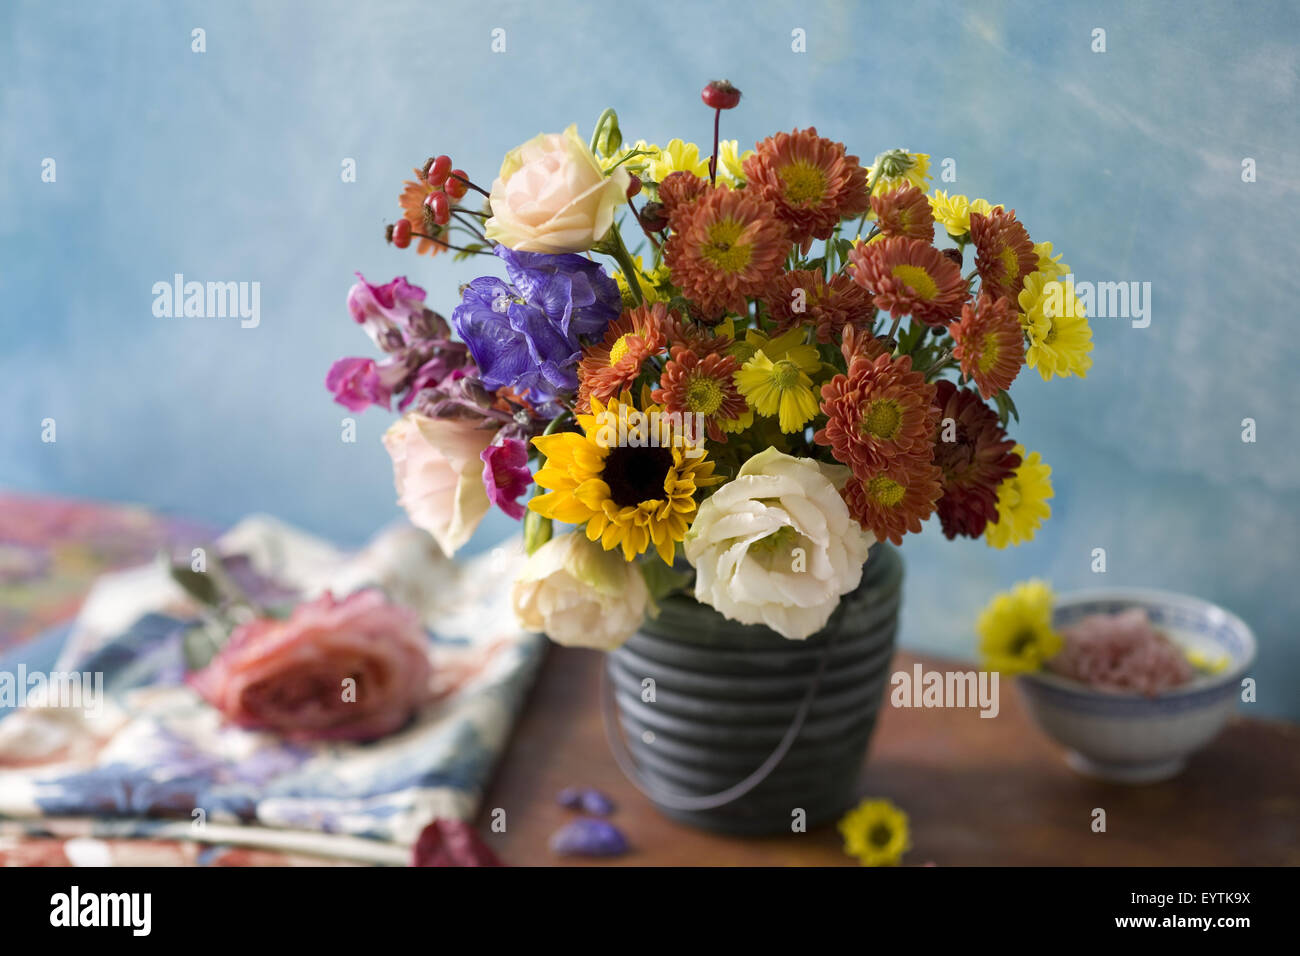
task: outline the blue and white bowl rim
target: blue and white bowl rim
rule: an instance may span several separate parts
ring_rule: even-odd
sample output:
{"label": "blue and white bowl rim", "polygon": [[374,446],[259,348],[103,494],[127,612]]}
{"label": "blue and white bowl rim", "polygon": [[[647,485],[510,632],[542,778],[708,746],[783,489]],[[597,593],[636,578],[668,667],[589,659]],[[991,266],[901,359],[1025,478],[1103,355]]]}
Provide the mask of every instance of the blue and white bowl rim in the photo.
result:
{"label": "blue and white bowl rim", "polygon": [[[1159,627],[1163,625],[1208,636],[1232,658],[1232,665],[1220,674],[1198,679],[1185,687],[1163,693],[1154,698],[1137,698],[1148,701],[1163,701],[1220,690],[1238,682],[1254,663],[1258,646],[1253,632],[1241,618],[1216,604],[1194,596],[1154,589],[1134,588],[1098,588],[1072,591],[1057,596],[1053,612],[1053,625],[1059,627],[1090,613],[1114,613],[1140,606],[1147,611],[1153,625]],[[1132,696],[1093,689],[1076,681],[1044,670],[1020,676],[1032,682],[1078,695],[1117,701],[1133,700]]]}

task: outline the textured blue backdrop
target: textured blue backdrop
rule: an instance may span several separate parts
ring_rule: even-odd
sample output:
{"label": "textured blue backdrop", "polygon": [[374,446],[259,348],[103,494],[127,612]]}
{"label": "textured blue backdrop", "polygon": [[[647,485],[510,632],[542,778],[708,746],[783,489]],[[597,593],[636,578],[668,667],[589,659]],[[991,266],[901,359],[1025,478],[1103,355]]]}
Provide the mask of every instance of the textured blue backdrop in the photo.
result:
{"label": "textured blue backdrop", "polygon": [[[946,543],[934,529],[907,543],[906,643],[969,656],[974,613],[991,592],[1027,575],[1048,576],[1059,589],[1126,583],[1199,593],[1242,614],[1262,637],[1259,711],[1299,718],[1300,471],[1297,467],[1295,232],[1300,189],[1297,81],[1299,18],[1295,4],[1109,3],[1085,12],[1039,2],[847,4],[655,3],[619,10],[609,3],[29,3],[0,8],[0,410],[0,482],[9,487],[142,502],[223,522],[262,509],[350,544],[396,516],[379,411],[361,415],[358,444],[339,441],[340,410],[321,388],[332,358],[367,351],[343,304],[355,268],[380,281],[405,272],[445,311],[475,268],[389,250],[379,238],[408,168],[436,150],[449,152],[478,178],[491,179],[502,152],[539,131],[589,125],[606,104],[619,107],[626,137],[708,139],[710,118],[696,98],[703,80],[727,75],[745,91],[744,107],[726,117],[726,134],[748,143],[779,129],[814,124],[864,157],[897,145],[957,160],[957,190],[1014,205],[1037,239],[1052,239],[1082,280],[1151,282],[1151,326],[1095,319],[1096,368],[1086,381],[1020,382],[1020,439],[1055,467],[1054,518],[1031,546],[995,553],[979,542]],[[179,272],[198,280],[260,281],[262,325],[242,330],[234,320],[155,318],[151,286]],[[40,421],[56,419],[58,443],[40,442]],[[1089,570],[1095,547],[1107,549],[1106,575]],[[479,546],[506,530],[505,519],[480,530]],[[489,52],[495,27],[506,29],[506,53]],[[358,181],[341,182],[341,161],[356,159]],[[1240,441],[1245,417],[1257,421],[1258,442]],[[44,158],[57,160],[57,182],[41,182]],[[191,52],[193,28],[206,30],[206,53]],[[791,51],[793,29],[806,30],[807,53]],[[1106,29],[1106,53],[1092,52],[1093,28]],[[1257,182],[1242,182],[1243,158],[1256,160]]]}

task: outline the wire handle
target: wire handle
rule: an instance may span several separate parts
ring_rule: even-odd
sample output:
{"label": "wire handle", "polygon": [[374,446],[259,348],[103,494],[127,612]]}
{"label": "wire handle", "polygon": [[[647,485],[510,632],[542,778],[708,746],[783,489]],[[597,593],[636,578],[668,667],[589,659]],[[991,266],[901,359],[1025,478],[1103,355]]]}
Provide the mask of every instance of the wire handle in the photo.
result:
{"label": "wire handle", "polygon": [[668,792],[643,779],[618,725],[612,683],[606,667],[602,677],[601,704],[605,732],[613,756],[624,776],[643,794],[658,804],[671,809],[691,811],[719,809],[743,797],[763,782],[786,756],[803,728],[826,669],[834,639],[832,635],[821,655],[818,666],[796,711],[793,721],[772,753],[749,775],[734,785],[716,793],[703,795],[691,795]]}

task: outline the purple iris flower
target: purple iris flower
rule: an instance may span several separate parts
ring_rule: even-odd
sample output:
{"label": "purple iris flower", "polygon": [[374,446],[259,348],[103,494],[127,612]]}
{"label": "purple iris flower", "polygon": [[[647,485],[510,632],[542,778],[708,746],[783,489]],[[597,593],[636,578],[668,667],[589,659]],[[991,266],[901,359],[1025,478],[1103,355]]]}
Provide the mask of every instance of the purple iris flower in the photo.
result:
{"label": "purple iris flower", "polygon": [[513,284],[494,277],[479,277],[463,288],[461,305],[452,312],[451,324],[469,348],[481,374],[483,385],[490,390],[508,387],[534,401],[544,402],[577,389],[576,367],[581,354],[581,339],[602,336],[609,322],[618,316],[622,304],[616,285],[597,264],[577,255],[552,255],[515,252],[499,245],[495,251],[504,261]]}

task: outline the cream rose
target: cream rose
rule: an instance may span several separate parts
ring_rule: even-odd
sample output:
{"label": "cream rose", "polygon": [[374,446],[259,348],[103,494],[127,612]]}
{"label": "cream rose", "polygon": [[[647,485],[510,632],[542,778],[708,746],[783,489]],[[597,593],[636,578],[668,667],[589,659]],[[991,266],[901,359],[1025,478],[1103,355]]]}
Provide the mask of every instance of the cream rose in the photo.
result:
{"label": "cream rose", "polygon": [[624,560],[617,551],[608,552],[579,533],[570,533],[548,541],[531,555],[513,586],[512,599],[516,616],[525,628],[546,633],[549,638],[562,645],[611,650],[622,644],[641,625],[649,599],[648,589],[637,566]]}
{"label": "cream rose", "polygon": [[790,639],[803,639],[823,628],[843,595],[857,587],[874,536],[862,531],[850,514],[834,483],[841,468],[793,457],[769,447],[746,461],[735,478],[703,502],[684,543],[685,554],[696,570],[695,598],[742,624],[763,624]]}
{"label": "cream rose", "polygon": [[624,202],[631,175],[621,167],[606,178],[594,154],[579,136],[573,124],[562,134],[540,134],[507,154],[491,190],[490,202],[493,215],[485,224],[486,237],[517,251],[555,254],[587,251],[610,230],[615,210]]}
{"label": "cream rose", "polygon": [[491,444],[492,432],[474,428],[461,421],[435,419],[409,412],[393,424],[384,435],[383,442],[393,462],[398,501],[414,525],[429,532],[448,558],[467,541],[491,506],[482,478],[483,464],[480,454]]}

